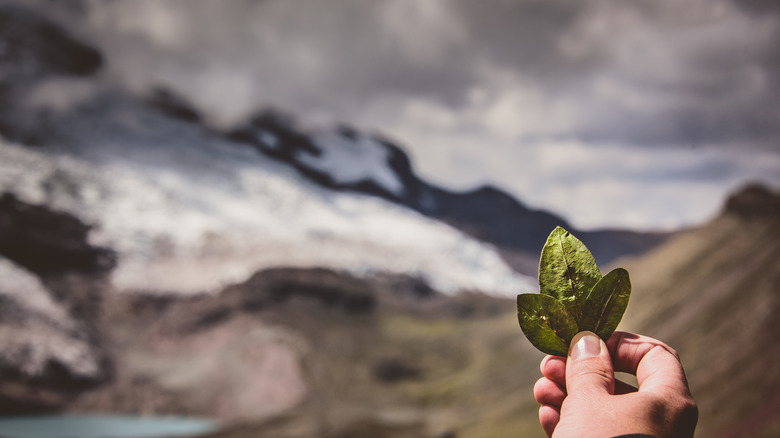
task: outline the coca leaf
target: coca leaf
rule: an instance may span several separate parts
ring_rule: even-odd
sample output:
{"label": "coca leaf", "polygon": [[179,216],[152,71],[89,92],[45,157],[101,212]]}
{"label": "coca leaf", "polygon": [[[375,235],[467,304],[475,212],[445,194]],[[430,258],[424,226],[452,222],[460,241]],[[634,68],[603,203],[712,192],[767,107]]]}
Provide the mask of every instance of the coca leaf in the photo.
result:
{"label": "coca leaf", "polygon": [[568,351],[569,344],[574,335],[579,331],[576,321],[559,301],[549,295],[535,294],[521,294],[517,296],[517,302],[518,320],[524,334],[535,347],[545,353],[553,355],[566,356]]}
{"label": "coca leaf", "polygon": [[606,341],[617,327],[627,307],[631,291],[631,285],[628,272],[622,268],[617,268],[606,275],[593,287],[584,303],[581,316],[578,321],[579,329],[592,331]]}
{"label": "coca leaf", "polygon": [[574,318],[578,319],[584,302],[592,288],[602,277],[595,260],[591,253],[583,243],[563,228],[557,227],[552,231],[545,244],[540,258],[539,275],[540,292],[556,299],[562,303]]}
{"label": "coca leaf", "polygon": [[540,294],[522,294],[517,296],[518,319],[523,332],[536,348],[548,354],[566,356],[572,338],[580,331],[592,331],[606,341],[617,327],[626,309],[631,291],[629,275],[625,269],[619,268],[602,277],[594,258],[582,242],[561,227],[557,227],[549,236],[541,254],[539,272]]}

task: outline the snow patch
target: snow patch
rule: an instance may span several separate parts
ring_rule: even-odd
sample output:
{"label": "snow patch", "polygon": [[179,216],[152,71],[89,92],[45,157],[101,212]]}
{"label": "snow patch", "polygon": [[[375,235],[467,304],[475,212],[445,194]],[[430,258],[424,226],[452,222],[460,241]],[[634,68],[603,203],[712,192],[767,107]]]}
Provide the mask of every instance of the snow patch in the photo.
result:
{"label": "snow patch", "polygon": [[371,181],[380,187],[397,196],[401,196],[404,191],[404,185],[396,173],[389,165],[389,152],[386,146],[369,136],[357,133],[351,138],[340,133],[327,131],[318,133],[312,137],[312,141],[321,153],[316,155],[305,152],[299,152],[296,158],[299,163],[328,175],[333,182],[340,184],[353,184],[365,181]]}
{"label": "snow patch", "polygon": [[0,356],[0,364],[7,368],[15,368],[28,377],[38,377],[43,376],[52,362],[62,364],[73,374],[87,378],[93,378],[99,375],[101,366],[94,350],[80,331],[80,327],[67,313],[62,306],[56,303],[42,284],[33,274],[0,256],[0,297],[21,307],[21,322],[0,320],[0,342],[3,346]]}
{"label": "snow patch", "polygon": [[266,131],[261,131],[256,134],[257,141],[258,140],[264,149],[271,150],[279,150],[280,146],[278,137],[271,133]]}
{"label": "snow patch", "polygon": [[16,265],[12,262],[0,256],[0,296],[5,296],[28,310],[44,316],[67,329],[73,329],[73,324],[69,317],[62,308],[54,302],[48,292],[37,277],[28,271]]}

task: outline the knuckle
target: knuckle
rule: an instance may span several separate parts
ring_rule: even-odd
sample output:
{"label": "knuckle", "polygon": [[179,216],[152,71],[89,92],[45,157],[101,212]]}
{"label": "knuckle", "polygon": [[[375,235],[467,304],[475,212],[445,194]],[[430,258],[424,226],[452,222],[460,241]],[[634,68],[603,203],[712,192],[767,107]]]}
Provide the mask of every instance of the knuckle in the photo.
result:
{"label": "knuckle", "polygon": [[691,396],[687,395],[664,400],[660,398],[655,399],[653,405],[652,409],[658,417],[670,420],[670,423],[675,424],[677,429],[683,430],[692,429],[698,421],[699,410],[697,405]]}
{"label": "knuckle", "polygon": [[677,360],[679,363],[680,359],[680,356],[678,352],[673,348],[667,345],[665,347],[670,354],[674,356]]}
{"label": "knuckle", "polygon": [[589,368],[587,369],[574,370],[574,377],[590,377],[606,379],[612,379],[612,371],[600,368]]}
{"label": "knuckle", "polygon": [[547,390],[549,387],[549,380],[543,377],[535,383],[533,390],[534,397],[538,403],[543,404],[546,402],[549,397],[549,391]]}
{"label": "knuckle", "polygon": [[668,353],[672,355],[678,362],[681,362],[679,353],[673,348],[666,344],[661,342],[657,343],[659,344],[652,346],[651,350],[658,348],[664,350]]}
{"label": "knuckle", "polygon": [[651,397],[646,405],[646,411],[650,417],[656,422],[663,422],[667,417],[670,410],[670,405],[669,401],[662,398],[656,397]]}
{"label": "knuckle", "polygon": [[679,416],[682,420],[687,421],[692,421],[696,422],[698,420],[699,410],[697,405],[692,397],[684,397],[681,401],[678,407]]}
{"label": "knuckle", "polygon": [[544,377],[542,377],[535,382],[534,387],[534,392],[535,394],[543,389],[543,388],[546,383],[547,379]]}
{"label": "knuckle", "polygon": [[675,436],[693,436],[698,420],[699,412],[698,408],[692,397],[684,397],[679,400],[672,418],[676,434]]}

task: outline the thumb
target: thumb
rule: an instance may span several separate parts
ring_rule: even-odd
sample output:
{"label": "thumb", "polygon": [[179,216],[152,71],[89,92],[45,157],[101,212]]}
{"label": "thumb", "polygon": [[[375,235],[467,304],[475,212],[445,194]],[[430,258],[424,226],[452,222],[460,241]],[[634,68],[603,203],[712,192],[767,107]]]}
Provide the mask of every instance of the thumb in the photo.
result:
{"label": "thumb", "polygon": [[573,338],[569,349],[566,367],[566,387],[569,395],[581,392],[602,392],[606,394],[614,394],[615,379],[612,362],[606,345],[598,336],[591,332],[585,331],[579,333]]}

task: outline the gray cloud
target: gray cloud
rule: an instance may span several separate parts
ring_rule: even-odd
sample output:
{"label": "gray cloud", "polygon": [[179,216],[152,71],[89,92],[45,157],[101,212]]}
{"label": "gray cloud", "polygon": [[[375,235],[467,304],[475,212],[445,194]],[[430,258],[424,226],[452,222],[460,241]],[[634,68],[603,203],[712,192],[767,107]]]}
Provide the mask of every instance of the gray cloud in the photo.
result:
{"label": "gray cloud", "polygon": [[[682,6],[673,1],[599,2],[541,1],[429,1],[389,0],[378,2],[336,0],[323,7],[320,1],[163,1],[90,2],[89,24],[114,57],[116,72],[140,88],[155,80],[183,90],[213,116],[232,122],[264,103],[289,107],[295,112],[320,114],[377,125],[401,112],[409,99],[423,99],[447,107],[456,114],[471,109],[470,93],[479,89],[494,95],[512,92],[513,80],[539,96],[537,112],[549,112],[549,102],[564,102],[573,109],[570,124],[542,132],[516,132],[517,136],[571,136],[595,142],[610,141],[641,145],[706,144],[744,140],[746,146],[776,141],[780,123],[780,55],[775,46],[780,37],[780,14],[767,14],[773,2],[750,2],[750,9],[741,2],[693,2]],[[516,113],[520,118],[531,108]]]}
{"label": "gray cloud", "polygon": [[[606,186],[618,196],[617,186],[595,184],[594,179],[611,178],[637,190],[655,183],[654,193],[667,197],[671,181],[700,184],[717,181],[707,196],[714,201],[733,183],[756,177],[777,183],[780,130],[780,9],[776,1],[702,0],[569,1],[565,0],[328,0],[83,0],[80,14],[59,2],[27,0],[25,4],[37,3],[102,49],[109,63],[104,76],[143,94],[158,84],[173,88],[195,103],[210,121],[225,125],[238,122],[260,107],[277,106],[304,118],[342,121],[381,131],[404,142],[423,173],[438,182],[460,187],[482,181],[496,182],[541,205],[561,209],[577,204],[570,196],[589,196]],[[652,207],[625,220],[625,224],[653,224]],[[638,164],[603,166],[614,157],[645,160]],[[670,222],[685,222],[690,208]],[[557,162],[565,163],[566,177],[561,177]],[[669,160],[680,160],[680,166],[669,166]],[[746,150],[763,158],[754,160]]]}
{"label": "gray cloud", "polygon": [[[693,2],[686,6],[675,2],[606,2],[578,2],[575,8],[568,2],[533,2],[465,2],[462,16],[468,17],[474,46],[489,51],[492,64],[528,78],[551,102],[559,99],[575,101],[578,121],[571,126],[550,134],[554,136],[571,136],[595,142],[612,141],[638,145],[711,144],[744,140],[744,146],[777,144],[780,127],[780,54],[775,45],[780,39],[780,14],[752,14],[724,2]],[[768,10],[777,11],[776,2],[756,2]]]}
{"label": "gray cloud", "polygon": [[582,74],[589,75],[602,59],[602,49],[591,43],[578,49],[567,50],[564,39],[576,30],[578,23],[589,10],[587,2],[578,2],[533,0],[520,2],[503,1],[485,2],[461,1],[452,3],[458,15],[462,17],[472,46],[469,52],[484,56],[487,61],[497,66],[511,69],[519,74],[541,79],[539,86],[559,85],[571,81]]}

